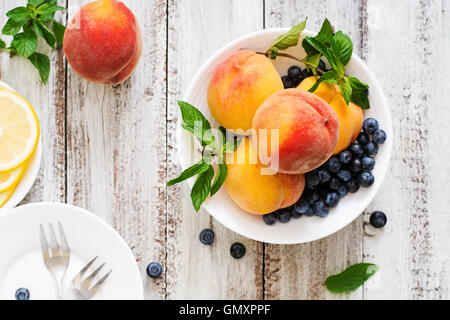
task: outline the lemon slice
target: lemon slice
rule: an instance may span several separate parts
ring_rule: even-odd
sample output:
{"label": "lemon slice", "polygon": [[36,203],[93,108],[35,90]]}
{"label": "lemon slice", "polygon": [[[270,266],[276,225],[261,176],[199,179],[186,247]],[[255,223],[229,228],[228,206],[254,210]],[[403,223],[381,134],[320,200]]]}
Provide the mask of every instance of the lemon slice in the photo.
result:
{"label": "lemon slice", "polygon": [[12,170],[18,167],[24,162],[30,158],[36,148],[39,136],[39,125],[37,117],[31,105],[24,99],[16,93],[6,90],[0,90],[0,172]]}
{"label": "lemon slice", "polygon": [[0,173],[0,192],[2,192],[17,184],[22,177],[24,173],[27,166],[26,164],[22,164],[17,168],[9,171],[1,172]]}
{"label": "lemon slice", "polygon": [[0,208],[8,201],[15,190],[15,186],[2,192],[0,192]]}

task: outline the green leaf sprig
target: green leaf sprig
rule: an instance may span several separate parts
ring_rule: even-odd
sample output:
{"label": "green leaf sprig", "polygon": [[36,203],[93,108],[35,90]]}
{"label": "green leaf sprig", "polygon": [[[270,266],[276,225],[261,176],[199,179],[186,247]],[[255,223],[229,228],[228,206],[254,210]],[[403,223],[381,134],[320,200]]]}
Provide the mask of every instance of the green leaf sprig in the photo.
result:
{"label": "green leaf sprig", "polygon": [[4,41],[0,39],[0,50],[9,52],[12,56],[17,55],[21,56],[29,60],[35,67],[38,71],[43,83],[46,84],[48,80],[50,72],[50,60],[48,56],[36,51],[38,44],[38,37],[42,37],[52,49],[61,48],[66,27],[54,19],[55,13],[61,10],[65,10],[65,8],[57,5],[57,0],[28,0],[27,5],[14,8],[6,13],[8,19],[2,30],[2,34],[13,37],[9,47]]}
{"label": "green leaf sprig", "polygon": [[[299,24],[295,26],[288,32],[277,38],[269,49],[265,53],[257,52],[265,55],[271,59],[275,59],[279,56],[290,58],[302,63],[316,76],[320,73],[321,76],[316,83],[308,90],[313,93],[321,83],[337,84],[347,105],[351,102],[355,103],[363,109],[370,109],[370,103],[368,97],[368,92],[369,86],[354,77],[346,75],[345,71],[345,67],[351,59],[353,51],[353,44],[349,36],[340,31],[335,32],[329,20],[325,19],[318,34],[313,37],[307,36],[302,40],[302,45],[307,55],[304,59],[300,59],[290,54],[279,52],[279,50],[283,50],[298,45],[298,40],[306,25],[306,19]],[[319,69],[319,64],[322,57],[326,58],[331,67],[329,71]]]}
{"label": "green leaf sprig", "polygon": [[369,263],[359,263],[349,267],[339,274],[333,275],[327,278],[324,284],[329,291],[335,293],[344,293],[349,292],[355,290],[365,283],[368,279],[376,273],[380,269],[377,265]]}
{"label": "green leaf sprig", "polygon": [[[219,144],[211,130],[211,125],[204,115],[196,108],[187,102],[182,101],[178,101],[183,121],[182,126],[183,128],[194,135],[202,146],[202,159],[198,162],[185,170],[176,178],[168,182],[166,186],[172,186],[191,178],[197,176],[196,180],[191,191],[191,198],[194,209],[198,212],[201,206],[208,196],[212,196],[218,192],[224,183],[228,173],[227,167],[223,156],[228,153],[233,153],[239,144],[240,140],[237,136],[227,140],[227,133],[225,128],[219,127],[220,137]],[[212,164],[214,160],[216,157],[218,165],[216,174]]]}

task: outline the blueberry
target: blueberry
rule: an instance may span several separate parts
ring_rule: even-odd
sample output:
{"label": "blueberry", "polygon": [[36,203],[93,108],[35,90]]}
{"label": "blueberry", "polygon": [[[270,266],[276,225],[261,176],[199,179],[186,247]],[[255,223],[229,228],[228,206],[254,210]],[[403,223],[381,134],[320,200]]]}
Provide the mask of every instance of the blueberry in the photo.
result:
{"label": "blueberry", "polygon": [[292,80],[294,82],[298,81],[303,77],[303,73],[301,69],[297,66],[291,66],[288,70],[287,74],[291,81]]}
{"label": "blueberry", "polygon": [[294,88],[294,84],[295,85],[293,81],[287,76],[284,76],[281,78],[285,89],[292,88]]}
{"label": "blueberry", "polygon": [[307,173],[306,174],[305,176],[306,180],[306,185],[310,186],[314,186],[312,187],[319,185],[320,181],[320,179],[319,172],[315,170]]}
{"label": "blueberry", "polygon": [[362,146],[364,146],[368,143],[370,142],[370,138],[364,133],[362,132],[358,135],[357,139],[358,143]]}
{"label": "blueberry", "polygon": [[346,185],[348,192],[352,193],[356,193],[359,190],[360,186],[358,180],[356,178],[352,178],[351,180],[346,183]]}
{"label": "blueberry", "polygon": [[340,198],[342,198],[346,196],[348,192],[347,187],[345,185],[341,185],[337,191],[338,194]]}
{"label": "blueberry", "polygon": [[246,250],[245,246],[243,244],[239,243],[233,243],[230,249],[230,253],[232,257],[236,259],[240,259],[245,256]]}
{"label": "blueberry", "polygon": [[213,243],[215,235],[212,229],[205,229],[201,231],[199,237],[201,243],[205,245],[210,245]]}
{"label": "blueberry", "polygon": [[329,208],[323,201],[319,201],[314,204],[314,213],[315,215],[323,218],[327,217],[327,216],[329,212]]}
{"label": "blueberry", "polygon": [[30,298],[30,293],[28,289],[24,288],[19,288],[15,293],[15,299],[18,300],[29,300]]}
{"label": "blueberry", "polygon": [[368,156],[375,156],[377,154],[378,150],[378,146],[377,144],[373,142],[369,142],[364,148],[365,150],[365,154]]}
{"label": "blueberry", "polygon": [[310,207],[306,213],[304,214],[305,216],[310,217],[314,215],[314,211],[313,206],[310,206]]}
{"label": "blueberry", "polygon": [[155,262],[151,262],[147,267],[146,271],[148,276],[152,278],[158,278],[162,275],[162,271],[163,271],[162,267],[159,263]]}
{"label": "blueberry", "polygon": [[349,181],[352,177],[352,175],[350,171],[345,169],[341,169],[336,175],[345,182]]}
{"label": "blueberry", "polygon": [[295,219],[297,219],[301,217],[302,215],[302,213],[297,212],[295,208],[295,206],[291,206],[293,207],[290,207],[291,217]]}
{"label": "blueberry", "polygon": [[364,169],[369,171],[373,170],[373,169],[375,165],[375,161],[374,157],[370,157],[366,156],[362,158],[362,162],[363,166]]}
{"label": "blueberry", "polygon": [[356,159],[353,159],[349,167],[351,171],[357,173],[361,171],[363,167],[362,161],[358,158],[354,158]]}
{"label": "blueberry", "polygon": [[339,159],[342,164],[348,164],[352,160],[353,156],[351,152],[347,150],[343,150],[339,155]]}
{"label": "blueberry", "polygon": [[329,181],[328,186],[329,188],[334,191],[337,191],[341,185],[341,183],[339,179],[335,177],[334,177]]}
{"label": "blueberry", "polygon": [[304,69],[303,72],[303,77],[306,78],[312,76],[313,76],[313,72],[312,74],[309,70],[308,72],[308,69]]}
{"label": "blueberry", "polygon": [[319,173],[320,181],[321,183],[325,183],[331,180],[331,176],[330,172],[326,169],[323,168],[318,171]]}
{"label": "blueberry", "polygon": [[384,130],[379,129],[377,130],[376,130],[372,137],[373,142],[377,144],[382,144],[386,142],[387,136]]}
{"label": "blueberry", "polygon": [[351,143],[348,149],[353,155],[355,157],[360,157],[364,154],[364,150],[362,146],[357,142],[352,142],[354,143]]}
{"label": "blueberry", "polygon": [[285,223],[289,222],[291,217],[291,211],[286,209],[284,209],[278,212],[278,218],[280,222]]}
{"label": "blueberry", "polygon": [[319,63],[318,68],[322,70],[323,71],[327,71],[326,65],[324,61],[322,60],[320,60]]}
{"label": "blueberry", "polygon": [[268,225],[272,225],[276,223],[277,218],[277,214],[274,212],[272,213],[271,213],[263,215],[263,219],[266,224]]}
{"label": "blueberry", "polygon": [[370,223],[373,227],[377,228],[381,228],[384,227],[387,222],[387,218],[385,214],[383,212],[379,211],[376,211],[372,213],[370,217]]}
{"label": "blueberry", "polygon": [[372,186],[375,180],[375,179],[371,172],[367,171],[363,171],[358,178],[358,181],[361,186],[366,188]]}
{"label": "blueberry", "polygon": [[311,204],[312,204],[317,201],[318,201],[320,197],[319,196],[316,192],[312,192],[314,193],[310,193],[307,197],[308,202]]}
{"label": "blueberry", "polygon": [[341,167],[341,164],[338,156],[332,156],[326,163],[328,170],[334,173],[335,173],[339,171]]}
{"label": "blueberry", "polygon": [[294,210],[298,213],[300,214],[304,214],[309,210],[310,206],[310,205],[308,201],[304,199],[300,199],[294,206]]}
{"label": "blueberry", "polygon": [[371,135],[379,128],[379,125],[377,120],[373,118],[367,118],[363,123],[363,130],[366,134]]}
{"label": "blueberry", "polygon": [[330,192],[332,193],[328,193],[326,198],[325,203],[326,203],[328,207],[332,208],[337,206],[340,198],[338,193],[336,192]]}

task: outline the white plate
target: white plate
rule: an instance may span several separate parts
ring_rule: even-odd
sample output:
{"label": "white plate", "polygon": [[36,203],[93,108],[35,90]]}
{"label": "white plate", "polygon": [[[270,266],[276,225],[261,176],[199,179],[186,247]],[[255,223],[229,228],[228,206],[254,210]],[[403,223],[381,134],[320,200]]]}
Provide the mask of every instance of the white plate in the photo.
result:
{"label": "white plate", "polygon": [[[325,219],[317,217],[303,217],[297,220],[293,219],[287,224],[277,223],[271,226],[266,225],[261,217],[247,213],[234,204],[223,188],[213,197],[204,203],[203,207],[213,216],[226,227],[242,235],[255,240],[277,244],[291,244],[308,242],[323,238],[343,228],[359,216],[372,200],[380,187],[388,168],[393,145],[393,134],[391,114],[387,101],[380,85],[374,75],[358,56],[354,55],[346,68],[347,73],[357,77],[370,85],[370,95],[371,109],[365,113],[365,117],[373,117],[378,120],[382,129],[386,131],[388,138],[385,144],[380,146],[376,159],[376,165],[374,170],[375,182],[371,188],[366,189],[362,188],[357,193],[346,196],[337,207],[331,210],[329,216]],[[194,105],[210,120],[213,127],[216,128],[220,125],[214,120],[209,110],[206,98],[208,85],[213,72],[217,65],[239,49],[244,48],[260,51],[265,51],[278,36],[288,31],[287,27],[264,30],[252,33],[236,40],[222,48],[207,61],[198,71],[186,93],[184,100]],[[198,148],[191,148],[195,142],[193,136],[181,128],[181,115],[178,124],[177,138],[179,156],[183,170],[199,160]],[[278,58],[274,63],[278,71],[282,75],[286,74],[289,67],[296,64],[294,60],[283,58]],[[289,48],[286,52],[301,57],[305,56],[300,39],[298,47]],[[305,31],[303,35],[313,35],[312,32]],[[191,188],[195,179],[190,179],[189,184]]]}
{"label": "white plate", "polygon": [[99,299],[127,299],[139,300],[143,299],[143,288],[141,276],[134,256],[120,235],[108,224],[93,214],[80,208],[65,204],[49,203],[36,203],[17,207],[1,214],[0,219],[0,299],[14,299],[15,291],[21,287],[29,288],[31,300],[42,299],[56,299],[57,291],[53,278],[44,265],[40,248],[39,225],[43,224],[48,234],[48,223],[52,222],[55,227],[58,220],[62,224],[69,244],[71,248],[71,259],[66,278],[66,285],[81,268],[95,256],[99,255],[98,264],[105,261],[107,267],[112,268],[113,272],[94,298]]}
{"label": "white plate", "polygon": [[[32,188],[34,183],[37,178],[40,167],[42,155],[42,148],[41,139],[39,138],[38,144],[34,154],[29,164],[27,169],[9,200],[0,208],[0,212],[7,210],[16,206],[23,200]],[[0,87],[2,87],[12,91],[16,91],[5,83],[0,80]]]}

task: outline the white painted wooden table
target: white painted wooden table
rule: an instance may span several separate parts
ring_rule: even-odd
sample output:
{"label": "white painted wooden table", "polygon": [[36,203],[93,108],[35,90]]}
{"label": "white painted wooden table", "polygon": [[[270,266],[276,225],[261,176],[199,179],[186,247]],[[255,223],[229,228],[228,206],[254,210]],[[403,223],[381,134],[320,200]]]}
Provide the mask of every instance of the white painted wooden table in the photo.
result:
{"label": "white painted wooden table", "polygon": [[[450,294],[450,108],[448,104],[450,64],[450,0],[296,0],[124,0],[136,15],[143,29],[144,49],[142,60],[132,78],[115,88],[87,83],[67,67],[62,52],[51,53],[52,71],[48,85],[42,85],[36,72],[28,62],[18,58],[10,59],[7,54],[0,54],[0,78],[14,87],[36,107],[41,122],[44,156],[39,178],[25,202],[54,201],[71,203],[94,212],[114,226],[126,240],[135,254],[143,275],[146,297],[150,299],[206,298],[211,299],[449,299]],[[285,246],[267,245],[244,238],[224,228],[204,211],[193,213],[187,185],[165,188],[166,180],[179,174],[175,132],[178,110],[175,100],[180,99],[196,71],[209,56],[223,45],[241,35],[264,28],[291,26],[308,17],[308,29],[318,30],[325,17],[353,38],[356,51],[366,62],[381,82],[390,104],[394,120],[396,146],[389,173],[379,194],[364,214],[345,229],[325,239],[308,244]],[[365,286],[350,294],[336,295],[328,293],[321,284],[327,276],[340,271],[348,265],[364,261],[376,263],[382,268]],[[369,213],[374,210],[386,211],[389,222],[383,230],[375,230],[367,224]],[[166,268],[163,277],[155,281],[145,277],[145,266],[152,261],[159,261]],[[233,241],[240,241],[248,247],[245,258],[235,261],[228,252]],[[216,241],[211,247],[202,245],[198,239],[199,231],[208,227],[216,231]],[[25,0],[0,1],[0,23],[4,24],[6,11],[25,2]],[[88,0],[59,0],[60,4],[70,7],[69,16]],[[58,16],[64,23],[67,18],[64,14]]]}

